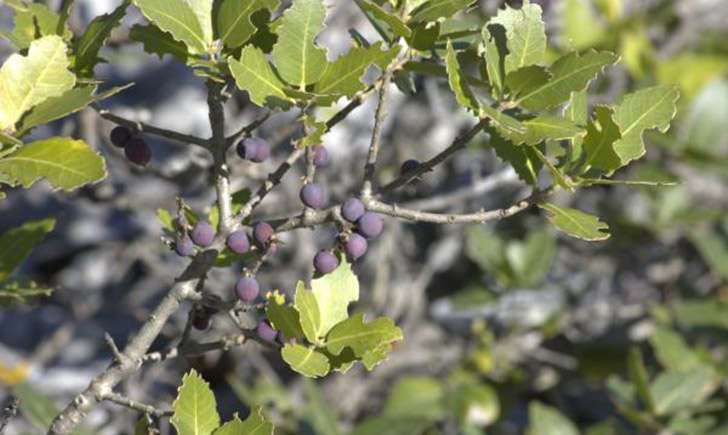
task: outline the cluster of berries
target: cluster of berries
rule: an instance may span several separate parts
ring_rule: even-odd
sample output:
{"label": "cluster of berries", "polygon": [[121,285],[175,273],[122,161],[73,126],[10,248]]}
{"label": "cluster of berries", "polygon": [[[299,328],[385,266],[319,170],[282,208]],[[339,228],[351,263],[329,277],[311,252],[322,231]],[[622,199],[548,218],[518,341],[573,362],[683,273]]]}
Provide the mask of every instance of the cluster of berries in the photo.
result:
{"label": "cluster of berries", "polygon": [[110,139],[113,145],[119,148],[123,148],[126,157],[131,162],[144,167],[148,164],[152,156],[151,151],[147,143],[141,138],[137,136],[128,128],[121,126],[117,126],[110,132]]}

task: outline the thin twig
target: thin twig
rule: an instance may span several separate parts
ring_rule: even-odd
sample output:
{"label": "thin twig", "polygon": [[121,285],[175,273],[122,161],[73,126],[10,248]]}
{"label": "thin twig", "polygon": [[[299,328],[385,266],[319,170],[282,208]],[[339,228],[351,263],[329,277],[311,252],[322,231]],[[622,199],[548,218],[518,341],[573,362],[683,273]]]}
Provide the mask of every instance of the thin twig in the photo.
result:
{"label": "thin twig", "polygon": [[237,132],[229,136],[225,139],[226,145],[228,148],[244,137],[248,137],[252,132],[258,128],[268,120],[273,113],[269,111],[259,118],[248,124],[244,126]]}
{"label": "thin twig", "polygon": [[372,133],[370,145],[364,172],[364,180],[361,193],[362,197],[367,198],[371,196],[372,192],[372,186],[374,179],[377,160],[381,143],[382,132],[384,121],[386,114],[385,107],[387,102],[388,88],[389,81],[391,77],[391,70],[386,70],[382,78],[382,83],[379,92],[379,98],[374,117],[374,125]]}
{"label": "thin twig", "polygon": [[488,119],[483,119],[464,133],[456,138],[450,146],[429,160],[420,164],[417,168],[411,170],[379,189],[377,193],[383,195],[391,192],[407,184],[414,179],[427,172],[467,145],[470,140],[474,137],[484,128],[489,124]]}
{"label": "thin twig", "polygon": [[99,401],[104,400],[150,415],[157,417],[170,416],[173,414],[173,410],[165,410],[159,409],[151,405],[139,402],[119,394],[117,393],[109,392],[98,396]]}
{"label": "thin twig", "polygon": [[124,356],[119,349],[116,344],[111,335],[107,332],[105,332],[104,337],[105,340],[107,344],[111,349],[116,361],[121,362],[124,358]]}
{"label": "thin twig", "polygon": [[114,123],[140,132],[167,138],[186,144],[193,144],[207,149],[209,145],[208,140],[194,136],[180,133],[173,131],[157,127],[138,121],[133,121],[112,113],[105,109],[100,108],[97,104],[91,105],[101,117]]}

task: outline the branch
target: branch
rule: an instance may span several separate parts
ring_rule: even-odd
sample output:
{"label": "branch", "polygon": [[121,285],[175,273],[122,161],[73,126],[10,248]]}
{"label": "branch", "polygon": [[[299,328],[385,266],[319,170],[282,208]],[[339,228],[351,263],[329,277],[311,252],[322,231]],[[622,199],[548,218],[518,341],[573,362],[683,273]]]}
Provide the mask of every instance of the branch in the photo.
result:
{"label": "branch", "polygon": [[176,283],[151,314],[146,322],[139,331],[129,342],[121,353],[123,357],[120,361],[114,360],[105,371],[96,376],[85,390],[78,394],[53,421],[49,430],[48,434],[70,434],[99,401],[100,398],[112,392],[112,390],[119,382],[133,373],[139,368],[139,362],[161,331],[168,319],[178,308],[180,303],[192,295],[194,291],[197,279],[193,279]]}
{"label": "branch", "polygon": [[226,145],[228,148],[236,142],[244,137],[248,137],[254,130],[258,128],[269,119],[272,114],[271,112],[266,112],[263,116],[244,126],[237,132],[230,136],[225,139]]}
{"label": "branch", "polygon": [[450,146],[429,160],[421,164],[416,168],[402,175],[388,184],[380,188],[377,193],[383,195],[391,192],[407,184],[414,179],[418,177],[444,161],[453,154],[466,146],[468,142],[480,132],[484,128],[489,124],[489,119],[483,119],[461,135],[456,138]]}
{"label": "branch", "polygon": [[170,416],[173,414],[173,410],[162,410],[150,405],[142,403],[116,393],[110,392],[98,397],[99,401],[104,400],[141,412],[145,414],[157,417]]}
{"label": "branch", "polygon": [[391,77],[391,70],[386,70],[383,76],[379,93],[379,99],[375,114],[374,125],[366,164],[364,174],[364,182],[362,188],[361,195],[364,199],[370,197],[372,192],[372,184],[374,180],[377,159],[381,142],[382,131],[384,120],[386,116],[385,107],[387,101],[388,89],[388,84]]}
{"label": "branch", "polygon": [[114,114],[107,110],[101,108],[96,104],[90,105],[101,117],[118,125],[123,126],[136,131],[158,136],[177,141],[186,144],[193,144],[208,149],[208,140],[194,136],[184,134],[150,125],[139,121],[133,121]]}
{"label": "branch", "polygon": [[20,401],[17,397],[13,397],[9,405],[3,409],[2,415],[0,415],[0,433],[3,433],[6,427],[9,423],[17,414]]}
{"label": "branch", "polygon": [[212,81],[208,81],[208,96],[207,100],[209,109],[209,119],[212,132],[212,136],[209,142],[211,152],[213,156],[213,169],[219,214],[218,234],[224,237],[233,229],[232,197],[229,178],[229,173],[226,161],[226,152],[228,147],[224,132],[225,119],[223,106],[222,85]]}

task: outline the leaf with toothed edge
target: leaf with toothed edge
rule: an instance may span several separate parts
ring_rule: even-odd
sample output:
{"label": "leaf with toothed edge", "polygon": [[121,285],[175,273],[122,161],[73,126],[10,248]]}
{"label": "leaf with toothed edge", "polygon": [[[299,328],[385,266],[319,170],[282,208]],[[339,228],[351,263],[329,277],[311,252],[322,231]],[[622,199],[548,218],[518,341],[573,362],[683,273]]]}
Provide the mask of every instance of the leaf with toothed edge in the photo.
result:
{"label": "leaf with toothed edge", "polygon": [[280,0],[251,0],[247,1],[233,0],[222,0],[215,10],[216,15],[215,20],[215,32],[218,38],[229,48],[234,48],[238,47],[253,36],[257,29],[251,18],[254,13],[262,9],[267,9],[271,11],[277,10],[280,4]]}
{"label": "leaf with toothed edge", "polygon": [[98,54],[100,49],[111,34],[112,30],[119,25],[126,12],[127,7],[131,4],[131,0],[124,0],[120,6],[115,9],[112,13],[101,15],[93,19],[86,27],[84,34],[75,41],[73,51],[75,55],[74,70],[79,76],[86,77],[93,77],[93,68],[99,61]]}
{"label": "leaf with toothed edge", "polygon": [[260,106],[287,109],[291,107],[292,103],[290,99],[283,90],[286,86],[274,73],[265,54],[259,49],[249,45],[242,49],[240,60],[230,59],[229,64],[231,72],[236,81],[237,86],[241,89],[248,91],[251,101]]}
{"label": "leaf with toothed edge", "polygon": [[561,207],[548,203],[539,203],[539,207],[549,212],[548,220],[558,229],[573,237],[588,241],[599,241],[608,239],[611,235],[605,230],[608,230],[608,225],[600,220],[595,216],[574,209]]}
{"label": "leaf with toothed edge", "polygon": [[188,4],[182,0],[134,0],[134,4],[139,8],[145,17],[154,23],[162,30],[170,33],[175,39],[184,43],[190,53],[197,54],[204,53],[208,48],[202,28],[196,14]]}
{"label": "leaf with toothed edge", "polygon": [[145,51],[150,54],[155,54],[162,60],[167,53],[184,64],[188,59],[188,54],[186,45],[183,42],[175,40],[171,34],[162,30],[153,24],[144,25],[136,24],[131,29],[129,33],[130,39],[142,43]]}
{"label": "leaf with toothed edge", "polygon": [[173,404],[174,413],[170,419],[170,421],[180,435],[195,434],[210,434],[220,426],[220,418],[216,408],[216,401],[213,393],[208,384],[196,371],[193,369],[182,377],[182,384],[178,389],[178,394]]}

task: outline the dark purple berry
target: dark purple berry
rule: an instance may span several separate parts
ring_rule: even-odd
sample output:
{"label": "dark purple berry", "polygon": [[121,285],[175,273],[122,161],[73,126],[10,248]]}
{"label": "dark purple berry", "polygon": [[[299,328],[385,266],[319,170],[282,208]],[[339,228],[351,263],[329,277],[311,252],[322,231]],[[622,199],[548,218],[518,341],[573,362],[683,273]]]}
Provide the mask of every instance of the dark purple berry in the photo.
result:
{"label": "dark purple berry", "polygon": [[175,243],[175,250],[178,255],[185,257],[194,254],[194,244],[192,240],[191,240],[189,236],[185,235],[184,237],[177,237]]}
{"label": "dark purple berry", "polygon": [[327,149],[323,146],[314,146],[313,164],[317,167],[327,167],[330,161],[329,155]]}
{"label": "dark purple berry", "polygon": [[352,197],[346,200],[342,206],[341,209],[342,216],[348,221],[353,223],[357,221],[365,212],[365,208],[362,202],[357,198]]}
{"label": "dark purple berry", "polygon": [[259,337],[263,340],[273,344],[275,343],[277,336],[277,331],[271,327],[267,321],[261,321],[257,327],[257,333]]}
{"label": "dark purple berry", "polygon": [[255,137],[251,137],[239,142],[236,148],[238,154],[241,158],[258,163],[265,161],[270,155],[270,148],[267,142],[261,138]]}
{"label": "dark purple berry", "polygon": [[258,296],[259,292],[259,283],[255,278],[251,277],[243,277],[238,280],[235,286],[235,290],[237,294],[240,299],[246,302],[252,302]]}
{"label": "dark purple berry", "polygon": [[303,203],[308,207],[315,209],[319,209],[324,206],[325,200],[325,195],[323,187],[317,183],[310,183],[303,186],[300,192],[300,198]]}
{"label": "dark purple berry", "polygon": [[240,230],[232,233],[227,237],[226,243],[229,249],[233,252],[237,254],[242,254],[248,251],[250,247],[249,237],[245,231]]}
{"label": "dark purple berry", "polygon": [[274,232],[272,227],[268,223],[264,222],[260,222],[255,225],[253,232],[254,239],[261,245],[267,244],[270,240]]}
{"label": "dark purple berry", "polygon": [[371,212],[366,212],[361,216],[357,222],[358,230],[361,234],[367,238],[373,238],[378,236],[381,232],[383,228],[383,222],[380,216],[375,213]]}
{"label": "dark purple berry", "polygon": [[368,245],[366,238],[356,233],[352,233],[349,237],[344,246],[346,254],[353,260],[355,260],[362,256],[367,251]]}
{"label": "dark purple berry", "polygon": [[416,160],[412,159],[409,159],[402,163],[400,170],[401,174],[405,174],[416,169],[420,166],[420,162]]}
{"label": "dark purple berry", "polygon": [[133,163],[142,166],[146,166],[151,159],[151,150],[144,140],[140,138],[131,138],[126,144],[124,149],[127,159]]}
{"label": "dark purple berry", "polygon": [[117,126],[111,130],[110,135],[110,139],[113,145],[120,148],[124,148],[129,141],[132,137],[132,132],[128,128],[121,126]]}
{"label": "dark purple berry", "polygon": [[198,221],[193,228],[191,235],[192,241],[199,246],[206,247],[211,245],[214,239],[214,230],[210,223],[206,221]]}
{"label": "dark purple berry", "polygon": [[335,255],[328,251],[322,250],[317,253],[314,258],[313,264],[315,269],[322,274],[326,274],[332,272],[338,265],[338,260]]}
{"label": "dark purple berry", "polygon": [[193,313],[193,317],[192,324],[195,329],[200,330],[207,330],[212,324],[212,317],[209,313],[204,310],[198,310]]}

